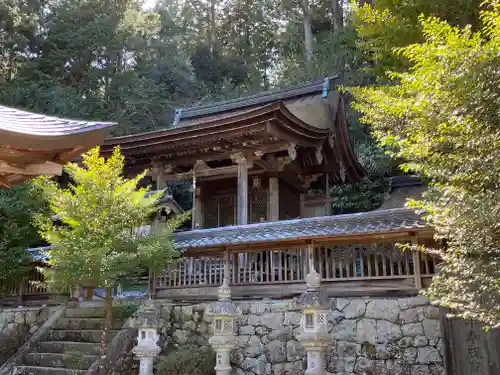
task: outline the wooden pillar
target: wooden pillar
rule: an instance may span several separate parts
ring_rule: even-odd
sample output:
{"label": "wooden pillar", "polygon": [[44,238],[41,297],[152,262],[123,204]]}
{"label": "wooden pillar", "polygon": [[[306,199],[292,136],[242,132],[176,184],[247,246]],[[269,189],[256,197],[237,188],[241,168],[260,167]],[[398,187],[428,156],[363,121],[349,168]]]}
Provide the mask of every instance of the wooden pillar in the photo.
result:
{"label": "wooden pillar", "polygon": [[332,214],[332,203],[330,197],[330,190],[329,177],[329,173],[325,173],[325,215],[327,216],[331,216]]}
{"label": "wooden pillar", "polygon": [[[415,286],[417,290],[421,290],[422,288],[422,282],[420,264],[420,253],[417,251],[412,251],[413,261],[414,270]],[[412,238],[411,245],[418,245],[418,239],[416,236]]]}
{"label": "wooden pillar", "polygon": [[196,188],[195,200],[195,204],[194,202],[196,208],[194,214],[195,219],[194,222],[194,229],[199,229],[203,228],[203,203],[201,193],[201,187],[198,185]]}
{"label": "wooden pillar", "polygon": [[248,169],[249,167],[247,158],[241,154],[235,154],[233,160],[238,164],[237,177],[237,225],[243,225],[248,223]]}
{"label": "wooden pillar", "polygon": [[157,190],[161,190],[166,188],[167,186],[165,179],[164,173],[162,169],[158,171],[156,175],[156,186]]}
{"label": "wooden pillar", "polygon": [[280,211],[279,202],[279,179],[276,177],[269,177],[269,188],[268,192],[269,200],[268,208],[269,210],[268,217],[269,221],[279,221],[280,217],[279,216],[279,209]]}

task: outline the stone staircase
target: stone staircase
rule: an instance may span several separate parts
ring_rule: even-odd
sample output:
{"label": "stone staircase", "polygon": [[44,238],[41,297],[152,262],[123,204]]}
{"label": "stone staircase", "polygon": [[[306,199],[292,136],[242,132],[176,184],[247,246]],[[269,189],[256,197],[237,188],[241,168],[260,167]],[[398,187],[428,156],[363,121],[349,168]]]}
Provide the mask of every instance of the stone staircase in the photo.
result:
{"label": "stone staircase", "polygon": [[[104,325],[104,308],[100,307],[84,308],[67,309],[63,317],[59,318],[51,328],[31,349],[18,363],[12,375],[83,375],[95,361],[99,359],[101,338]],[[119,332],[123,322],[118,321],[113,324],[108,336],[109,342]]]}

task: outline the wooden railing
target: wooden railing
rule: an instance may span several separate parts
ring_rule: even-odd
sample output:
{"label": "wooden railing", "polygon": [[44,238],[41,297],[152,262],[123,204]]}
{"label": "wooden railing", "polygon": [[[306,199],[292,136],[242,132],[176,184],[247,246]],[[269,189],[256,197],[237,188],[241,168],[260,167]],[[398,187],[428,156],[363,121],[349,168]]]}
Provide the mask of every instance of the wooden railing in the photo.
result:
{"label": "wooden railing", "polygon": [[[401,250],[395,243],[370,244],[337,245],[331,246],[317,246],[313,248],[315,269],[320,275],[324,284],[336,285],[350,283],[357,286],[364,285],[368,288],[382,283],[389,289],[394,288],[415,290],[425,286],[426,280],[435,274],[437,260],[424,254]],[[234,286],[282,285],[285,289],[288,284],[304,284],[309,267],[307,248],[296,248],[292,249],[270,250],[240,254],[232,253],[228,255],[229,281]],[[224,274],[224,254],[210,256],[185,257],[167,267],[156,279],[156,290],[169,290],[218,287],[222,282]],[[163,295],[170,295],[166,291]]]}
{"label": "wooden railing", "polygon": [[5,285],[0,286],[2,294],[6,300],[14,300],[20,302],[27,298],[42,297],[48,297],[55,294],[45,282],[43,273],[38,268],[34,267],[25,274],[21,281],[17,282],[10,282]]}

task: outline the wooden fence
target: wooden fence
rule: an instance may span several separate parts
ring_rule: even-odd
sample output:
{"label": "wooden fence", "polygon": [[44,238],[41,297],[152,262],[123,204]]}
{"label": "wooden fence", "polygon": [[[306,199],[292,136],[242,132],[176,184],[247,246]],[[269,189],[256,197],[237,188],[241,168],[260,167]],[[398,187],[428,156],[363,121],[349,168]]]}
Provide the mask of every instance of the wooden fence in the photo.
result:
{"label": "wooden fence", "polygon": [[19,283],[11,282],[1,286],[1,290],[4,297],[5,302],[14,302],[21,303],[27,299],[41,299],[48,298],[54,295],[53,291],[45,284],[44,275],[37,267],[34,267],[27,272]]}
{"label": "wooden fence", "polygon": [[[433,276],[436,268],[436,260],[419,253],[403,252],[394,242],[386,243],[341,245],[314,247],[314,256],[315,268],[325,284],[335,284],[336,290],[348,288],[349,282],[358,289],[364,285],[368,288],[374,283],[389,285],[398,289],[414,290],[419,289]],[[229,279],[233,286],[297,285],[304,286],[309,267],[307,248],[275,249],[270,248],[263,251],[244,253],[229,253]],[[177,293],[183,295],[180,290],[203,288],[205,293],[215,293],[207,288],[220,286],[224,275],[224,254],[216,254],[209,256],[196,256],[184,258],[166,268],[156,279],[156,290],[163,291],[162,295],[171,298]]]}

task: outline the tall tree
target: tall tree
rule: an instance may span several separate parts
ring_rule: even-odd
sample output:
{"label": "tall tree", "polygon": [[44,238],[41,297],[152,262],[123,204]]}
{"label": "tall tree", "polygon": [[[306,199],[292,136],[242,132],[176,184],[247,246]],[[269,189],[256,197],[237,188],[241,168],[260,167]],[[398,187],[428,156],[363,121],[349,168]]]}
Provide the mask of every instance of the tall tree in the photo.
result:
{"label": "tall tree", "polygon": [[500,0],[491,0],[481,14],[483,27],[474,33],[472,27],[458,28],[436,18],[420,18],[425,41],[402,48],[401,52],[408,61],[409,69],[390,76],[399,84],[352,90],[359,103],[358,107],[364,114],[364,120],[372,126],[378,140],[392,149],[394,154],[405,160],[404,168],[417,171],[430,178],[432,188],[418,206],[428,211],[428,218],[436,230],[438,238],[446,238],[446,247],[420,250],[436,253],[443,261],[440,274],[434,278],[426,294],[443,306],[455,309],[456,315],[468,319],[473,318],[493,327],[500,327],[500,269],[498,260],[500,256],[500,162],[500,90]]}
{"label": "tall tree", "polygon": [[107,160],[99,156],[99,149],[95,148],[82,156],[82,166],[72,163],[65,166],[65,170],[74,182],[65,188],[59,187],[55,181],[43,177],[36,183],[42,190],[53,213],[57,215],[61,223],[54,223],[51,216],[38,215],[37,221],[41,234],[51,247],[48,253],[51,267],[46,270],[49,282],[56,288],[82,286],[101,287],[106,289],[106,322],[102,340],[102,355],[105,359],[108,334],[112,317],[112,288],[149,269],[160,270],[175,257],[176,253],[171,241],[172,233],[186,218],[185,214],[167,222],[162,228],[158,228],[149,236],[140,236],[134,229],[150,223],[151,216],[156,210],[155,204],[159,194],[146,195],[147,188],[137,188],[139,181],[145,176],[145,172],[132,179],[123,178],[124,158],[117,148]]}
{"label": "tall tree", "polygon": [[31,257],[26,249],[32,246],[39,245],[41,241],[36,229],[32,224],[32,216],[48,209],[38,189],[29,183],[26,183],[9,189],[4,188],[0,189],[0,295],[6,292],[12,287],[18,287],[22,281],[24,275],[30,267]]}
{"label": "tall tree", "polygon": [[477,30],[480,25],[479,13],[483,0],[438,1],[416,0],[377,0],[372,3],[359,2],[358,6],[354,6],[353,19],[359,38],[359,46],[366,52],[368,60],[372,62],[373,70],[381,77],[388,79],[386,72],[408,68],[408,59],[402,55],[394,54],[393,49],[424,41],[424,33],[418,17],[423,14],[428,17],[434,16],[447,21],[454,26],[462,26],[471,25],[473,30]]}

